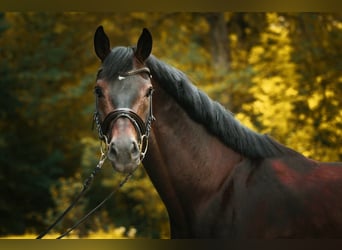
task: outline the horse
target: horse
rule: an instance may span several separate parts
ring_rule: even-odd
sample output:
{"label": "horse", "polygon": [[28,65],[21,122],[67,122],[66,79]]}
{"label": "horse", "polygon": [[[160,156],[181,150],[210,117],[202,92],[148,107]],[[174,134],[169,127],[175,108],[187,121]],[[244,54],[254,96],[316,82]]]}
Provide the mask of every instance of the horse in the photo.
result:
{"label": "horse", "polygon": [[144,28],[135,46],[111,48],[109,39],[102,26],[98,26],[94,36],[94,46],[95,52],[101,63],[96,79],[95,91],[96,101],[96,111],[94,117],[98,126],[100,138],[108,144],[107,157],[116,171],[124,173],[132,173],[141,163],[165,205],[169,216],[171,238],[220,238],[243,239],[301,238],[342,238],[342,163],[323,163],[305,157],[298,152],[281,144],[269,136],[255,132],[239,122],[232,113],[195,86],[183,72],[163,62],[152,54],[152,34]]}

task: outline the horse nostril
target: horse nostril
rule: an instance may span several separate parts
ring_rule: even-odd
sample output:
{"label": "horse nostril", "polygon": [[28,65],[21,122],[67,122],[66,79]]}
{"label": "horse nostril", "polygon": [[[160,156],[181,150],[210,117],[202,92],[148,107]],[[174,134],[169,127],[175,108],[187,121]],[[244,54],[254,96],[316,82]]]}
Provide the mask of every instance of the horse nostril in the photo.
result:
{"label": "horse nostril", "polygon": [[131,154],[133,158],[137,157],[139,154],[139,149],[138,145],[136,141],[132,141],[131,148]]}
{"label": "horse nostril", "polygon": [[115,156],[119,155],[118,154],[118,151],[116,147],[116,145],[113,141],[110,145],[110,153]]}

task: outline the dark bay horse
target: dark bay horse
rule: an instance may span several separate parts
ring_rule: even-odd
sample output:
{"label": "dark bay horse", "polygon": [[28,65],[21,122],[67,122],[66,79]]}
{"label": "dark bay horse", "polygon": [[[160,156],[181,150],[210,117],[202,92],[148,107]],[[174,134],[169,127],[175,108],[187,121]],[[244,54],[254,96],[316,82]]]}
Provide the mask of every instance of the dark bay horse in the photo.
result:
{"label": "dark bay horse", "polygon": [[162,62],[152,55],[152,37],[148,30],[144,29],[135,47],[116,47],[112,50],[108,39],[101,25],[96,31],[94,39],[95,52],[102,62],[97,78],[95,89],[96,99],[96,108],[95,119],[98,125],[100,137],[108,143],[108,158],[117,171],[128,173],[134,171],[141,162],[166,206],[169,215],[172,238],[342,238],[342,163],[322,163],[306,158],[301,154],[277,142],[268,136],[254,132],[238,122],[231,113],[194,86],[182,72]]}

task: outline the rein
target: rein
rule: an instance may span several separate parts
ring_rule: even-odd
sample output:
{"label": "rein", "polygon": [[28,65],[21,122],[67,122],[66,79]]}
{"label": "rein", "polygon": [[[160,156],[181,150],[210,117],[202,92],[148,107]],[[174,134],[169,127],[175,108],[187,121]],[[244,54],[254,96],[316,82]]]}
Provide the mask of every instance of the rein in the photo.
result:
{"label": "rein", "polygon": [[[83,185],[83,189],[81,191],[78,195],[64,212],[56,219],[54,223],[50,225],[47,229],[40,234],[38,235],[36,239],[41,239],[59,223],[64,217],[76,204],[79,200],[85,193],[88,189],[92,183],[93,180],[96,175],[101,169],[107,157],[106,153],[108,149],[106,144],[104,148],[102,142],[101,145],[101,156],[99,161],[97,165],[88,178],[84,181]],[[76,224],[78,225],[81,223],[77,223],[72,227],[71,231],[70,228],[68,231],[57,238],[55,239],[60,239],[66,235],[74,229]],[[88,213],[87,215],[80,220],[81,221],[85,220],[90,214]]]}
{"label": "rein", "polygon": [[[83,188],[79,194],[73,201],[65,211],[56,219],[54,223],[39,235],[36,239],[41,239],[55,227],[65,216],[76,204],[79,200],[85,193],[92,183],[93,180],[96,175],[101,169],[102,166],[107,158],[107,151],[108,147],[104,148],[101,142],[101,156],[99,161],[96,167],[90,175],[84,182],[83,184]],[[131,177],[133,173],[129,173],[119,184],[108,196],[93,209],[90,211],[70,228],[64,233],[62,234],[58,237],[55,239],[61,239],[68,234],[82,223],[99,208],[117,192],[129,179]]]}
{"label": "rein", "polygon": [[[88,189],[97,173],[101,170],[102,166],[107,158],[108,148],[109,147],[108,140],[106,135],[112,124],[114,124],[116,120],[122,117],[129,119],[134,126],[138,134],[138,139],[140,154],[140,161],[142,161],[146,154],[148,146],[148,136],[149,138],[152,123],[155,119],[152,110],[152,95],[150,98],[150,106],[148,116],[146,123],[131,109],[127,108],[119,108],[114,110],[107,115],[102,123],[100,122],[98,108],[96,99],[96,110],[94,113],[93,124],[93,128],[95,123],[98,131],[99,138],[101,141],[100,150],[101,148],[101,155],[98,163],[88,178],[84,181],[82,190],[65,211],[44,231],[38,235],[36,239],[41,239],[55,227],[76,204]],[[55,239],[60,239],[68,234],[87,219],[92,214],[108,200],[126,183],[133,174],[133,172],[129,173],[109,195],[93,209],[90,211],[63,234]],[[150,71],[147,67],[144,67],[139,69],[130,71],[118,76],[118,80],[123,80],[127,76],[143,73],[148,73],[150,78],[152,78]]]}

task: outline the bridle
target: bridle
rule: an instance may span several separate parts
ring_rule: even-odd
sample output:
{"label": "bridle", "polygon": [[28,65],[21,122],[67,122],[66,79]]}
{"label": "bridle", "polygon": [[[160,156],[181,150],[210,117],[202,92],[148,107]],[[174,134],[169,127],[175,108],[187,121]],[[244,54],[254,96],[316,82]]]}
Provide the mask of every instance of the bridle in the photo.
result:
{"label": "bridle", "polygon": [[[98,101],[96,98],[96,109],[94,113],[93,124],[95,123],[97,128],[100,140],[104,141],[107,146],[108,144],[108,140],[107,135],[110,129],[116,121],[120,118],[127,118],[133,125],[137,133],[138,137],[138,142],[140,153],[140,161],[142,161],[146,154],[148,146],[148,140],[150,133],[152,123],[155,119],[153,115],[152,108],[152,94],[149,98],[150,102],[148,115],[145,123],[139,115],[130,108],[119,108],[115,109],[108,114],[104,119],[102,123],[100,121],[98,107]],[[124,80],[127,76],[138,75],[136,74],[147,73],[151,79],[152,77],[149,68],[143,67],[138,69],[129,71],[121,74],[118,77],[119,80]]]}
{"label": "bridle", "polygon": [[[127,108],[117,108],[110,112],[104,119],[102,123],[100,121],[98,107],[98,101],[96,98],[96,108],[93,119],[93,127],[95,123],[96,125],[101,143],[101,157],[96,167],[87,179],[83,182],[83,188],[66,210],[55,220],[55,222],[39,235],[38,235],[36,239],[41,239],[64,218],[65,215],[72,209],[87,190],[91,184],[96,174],[101,170],[102,166],[107,158],[108,148],[108,139],[106,135],[113,124],[120,118],[126,118],[130,120],[137,132],[138,136],[138,141],[140,153],[140,161],[142,161],[146,154],[148,146],[148,140],[150,133],[152,123],[155,119],[152,110],[152,93],[151,91],[148,116],[145,123],[140,116],[131,109]],[[133,173],[129,173],[109,195],[93,209],[89,212],[64,233],[56,239],[61,239],[83,222],[109,199],[115,193],[126,183]],[[119,75],[117,79],[122,80],[126,77],[142,73],[148,73],[149,77],[152,78],[149,68],[144,67],[138,69],[129,71]]]}

